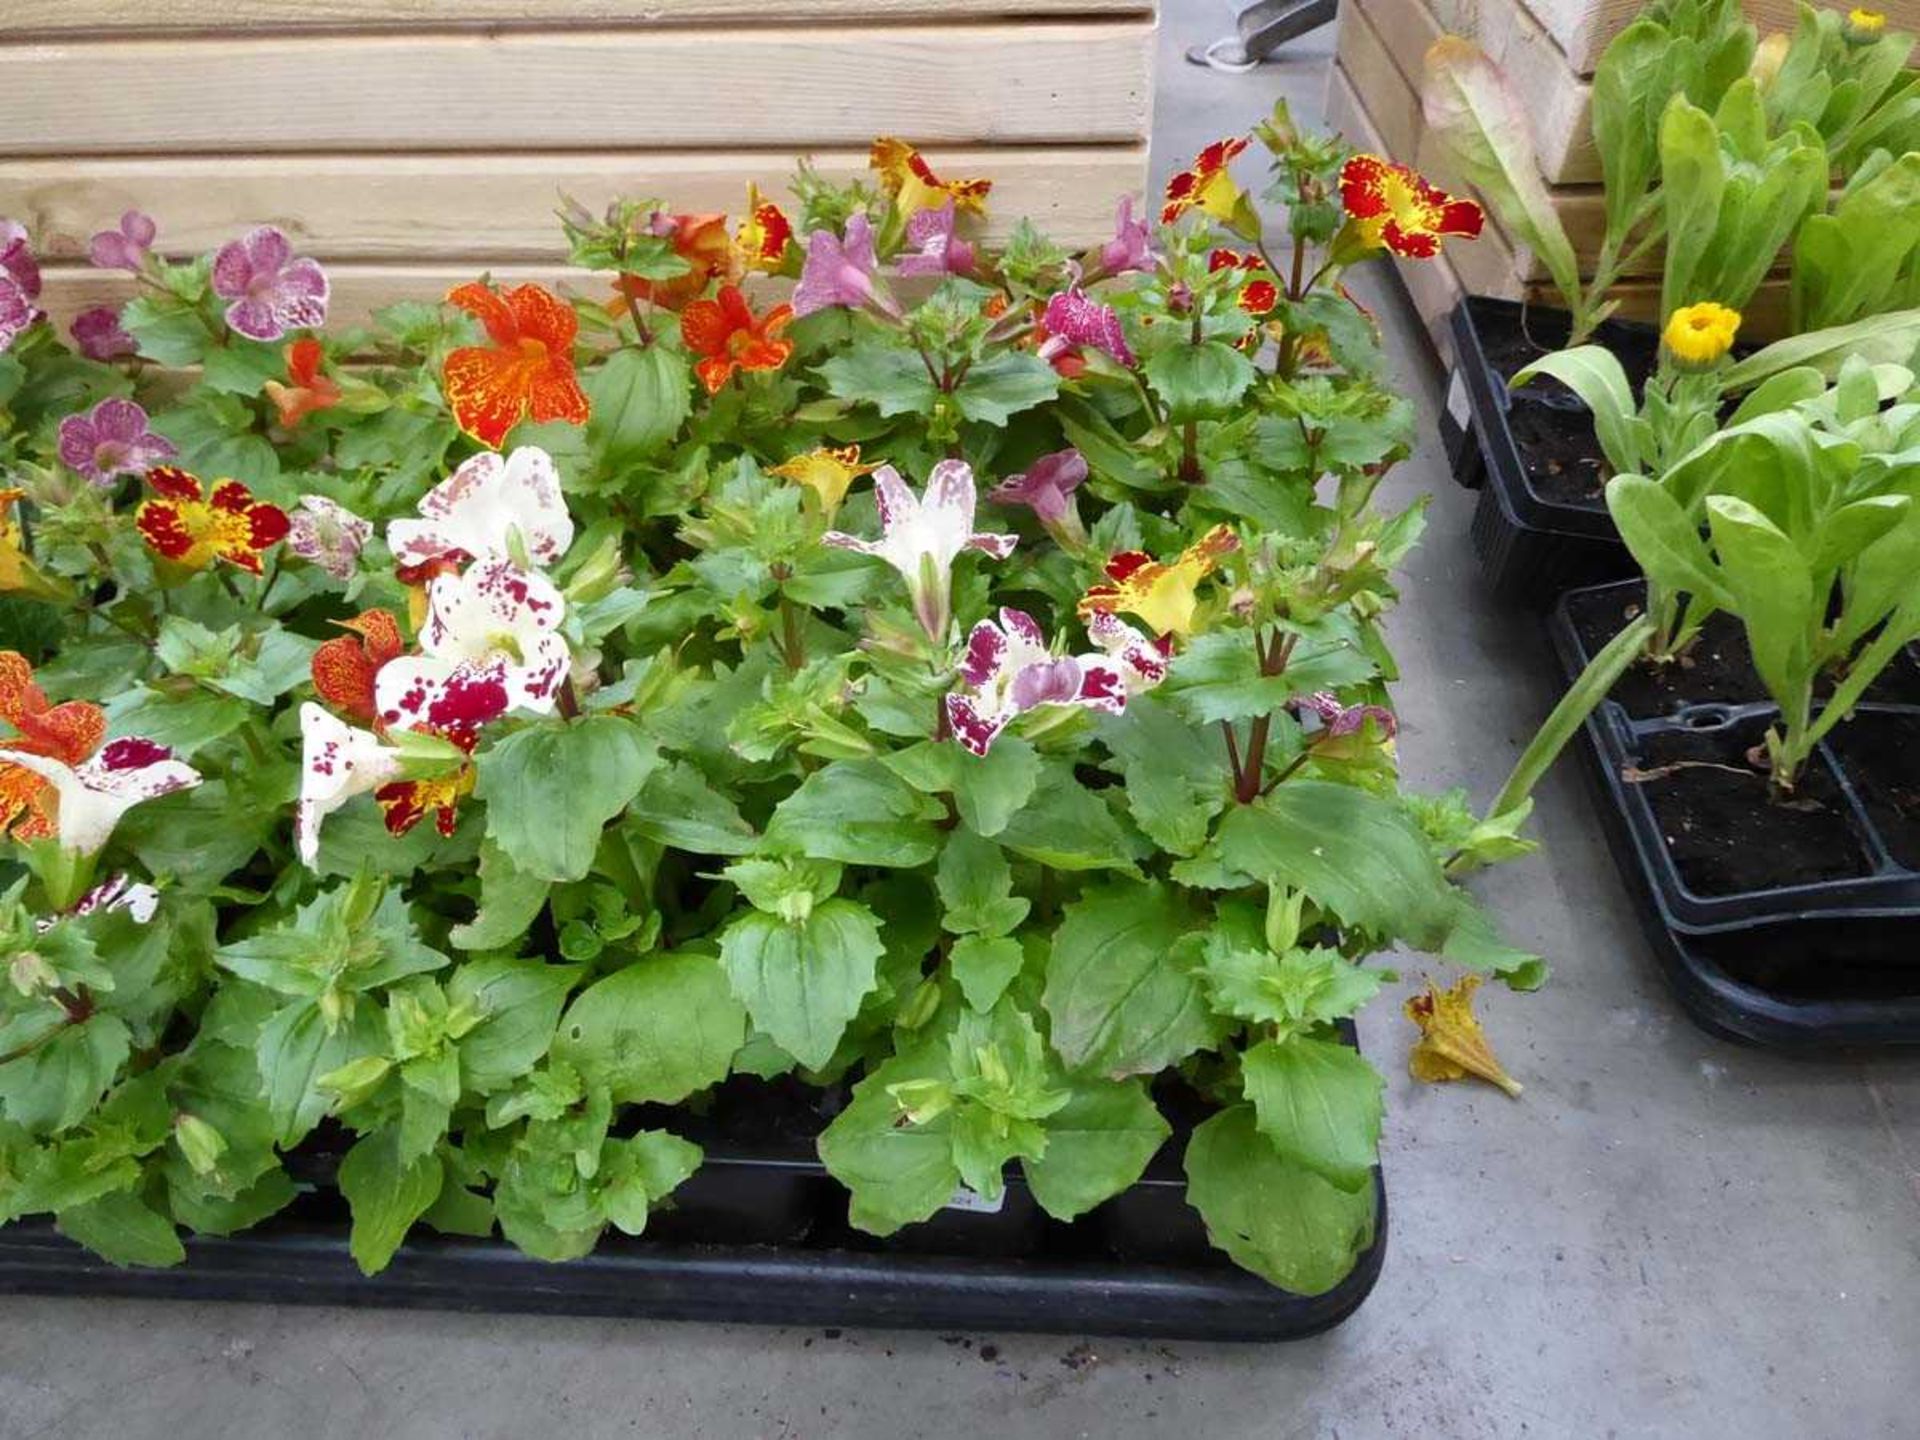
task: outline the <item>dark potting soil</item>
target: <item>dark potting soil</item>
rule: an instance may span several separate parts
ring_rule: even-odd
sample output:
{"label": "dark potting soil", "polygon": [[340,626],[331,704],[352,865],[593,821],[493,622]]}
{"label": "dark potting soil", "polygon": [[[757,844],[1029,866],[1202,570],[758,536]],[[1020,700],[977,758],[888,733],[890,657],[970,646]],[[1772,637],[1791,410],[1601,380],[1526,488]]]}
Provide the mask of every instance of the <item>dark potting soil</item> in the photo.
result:
{"label": "dark potting soil", "polygon": [[1816,757],[1806,768],[1793,801],[1779,805],[1770,800],[1766,774],[1749,763],[1746,752],[1763,741],[1767,723],[1757,719],[1705,729],[1675,730],[1646,737],[1638,766],[1626,778],[1640,785],[1684,885],[1698,896],[1719,896],[1858,877],[1872,872],[1873,863],[1854,832],[1840,787]]}
{"label": "dark potting soil", "polygon": [[1830,742],[1894,861],[1920,871],[1920,715],[1861,710],[1830,733]]}
{"label": "dark potting soil", "polygon": [[[1744,628],[1738,620],[1721,613],[1710,618],[1687,654],[1663,665],[1636,663],[1616,683],[1609,695],[1635,719],[1661,718],[1691,704],[1740,704],[1767,698],[1753,667]],[[1578,593],[1568,598],[1569,615],[1586,655],[1595,654],[1642,611],[1645,589],[1637,584]]]}

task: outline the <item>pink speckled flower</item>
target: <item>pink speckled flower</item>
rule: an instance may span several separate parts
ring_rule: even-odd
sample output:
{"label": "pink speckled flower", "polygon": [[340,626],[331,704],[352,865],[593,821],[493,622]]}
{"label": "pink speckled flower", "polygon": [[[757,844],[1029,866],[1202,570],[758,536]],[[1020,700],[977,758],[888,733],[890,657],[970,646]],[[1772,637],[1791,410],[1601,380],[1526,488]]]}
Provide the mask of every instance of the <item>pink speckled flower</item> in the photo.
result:
{"label": "pink speckled flower", "polygon": [[917,276],[972,275],[976,264],[974,247],[956,233],[957,202],[950,197],[942,207],[914,212],[907,222],[906,239],[915,252],[900,257],[897,268],[900,276]]}
{"label": "pink speckled flower", "polygon": [[40,318],[41,313],[35,302],[41,291],[41,276],[24,227],[10,219],[0,219],[0,353],[8,349],[19,334]]}
{"label": "pink speckled flower", "polygon": [[89,242],[89,258],[95,266],[104,269],[122,269],[138,274],[144,269],[157,231],[155,220],[141,211],[131,209],[123,213],[117,228],[94,233]]}
{"label": "pink speckled flower", "polygon": [[1133,219],[1133,196],[1124,194],[1119,202],[1115,223],[1115,235],[1099,251],[1100,270],[1108,276],[1137,271],[1151,270],[1157,261],[1150,245],[1150,230],[1146,221]]}
{"label": "pink speckled flower", "polygon": [[225,312],[228,325],[238,334],[265,343],[279,340],[290,330],[319,328],[325,322],[330,291],[327,278],[319,263],[308,257],[293,257],[289,240],[279,228],[264,225],[221,247],[214,259],[211,282],[216,295],[231,302]]}
{"label": "pink speckled flower", "polygon": [[80,353],[87,358],[102,362],[137,354],[137,342],[120,324],[119,311],[111,306],[98,306],[78,313],[70,327],[70,333]]}
{"label": "pink speckled flower", "polygon": [[945,713],[954,739],[976,757],[986,755],[996,737],[1020,715],[1045,705],[1075,705],[1119,714],[1125,708],[1128,690],[1118,667],[1101,655],[1057,656],[1050,652],[1043,632],[1030,615],[1017,609],[1001,608],[998,620],[979,621],[971,630],[958,673],[962,686],[944,697]]}
{"label": "pink speckled flower", "polygon": [[1089,465],[1077,449],[1070,448],[1038,458],[1025,472],[1002,481],[987,494],[990,501],[1004,505],[1023,505],[1031,509],[1038,520],[1057,541],[1069,549],[1077,548],[1087,540],[1073,493],[1088,477]]}
{"label": "pink speckled flower", "polygon": [[1096,302],[1077,286],[1053,295],[1047,303],[1042,322],[1048,336],[1040,351],[1041,358],[1051,360],[1055,354],[1071,346],[1091,347],[1103,351],[1121,364],[1131,366],[1136,360],[1126,341],[1117,312],[1112,307]]}
{"label": "pink speckled flower", "polygon": [[327,497],[308,494],[300,497],[298,506],[291,514],[286,547],[299,557],[317,565],[338,579],[347,580],[355,573],[360,553],[373,531],[372,523]]}
{"label": "pink speckled flower", "polygon": [[69,415],[61,421],[58,434],[58,452],[62,462],[96,486],[107,486],[124,474],[143,475],[153,466],[176,455],[176,448],[169,440],[150,431],[148,414],[138,403],[126,398],[110,397],[99,402],[89,413]]}
{"label": "pink speckled flower", "polygon": [[865,213],[856,213],[847,221],[844,239],[825,229],[815,230],[809,237],[803,271],[791,297],[796,318],[832,307],[861,308],[871,303],[890,315],[899,315],[897,303],[875,283],[876,258],[871,224]]}
{"label": "pink speckled flower", "polygon": [[1381,706],[1371,704],[1345,705],[1330,691],[1313,692],[1300,705],[1313,713],[1322,721],[1325,735],[1332,739],[1361,734],[1370,722],[1380,740],[1392,740],[1397,732],[1397,721],[1393,712]]}

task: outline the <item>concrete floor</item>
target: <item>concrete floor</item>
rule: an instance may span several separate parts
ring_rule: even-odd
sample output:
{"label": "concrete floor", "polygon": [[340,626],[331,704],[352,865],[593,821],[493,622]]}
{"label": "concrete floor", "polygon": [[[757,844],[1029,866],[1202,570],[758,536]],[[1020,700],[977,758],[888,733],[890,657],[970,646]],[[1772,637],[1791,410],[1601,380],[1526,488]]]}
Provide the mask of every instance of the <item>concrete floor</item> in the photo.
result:
{"label": "concrete floor", "polygon": [[[813,1331],[235,1306],[0,1300],[0,1440],[414,1437],[908,1437],[982,1433],[1024,1436],[1391,1437],[1668,1437],[1790,1440],[1920,1436],[1914,1391],[1920,1344],[1920,1059],[1785,1060],[1711,1040],[1680,1017],[1642,946],[1571,766],[1541,787],[1536,831],[1545,853],[1483,878],[1482,892],[1513,938],[1553,959],[1554,979],[1536,996],[1483,992],[1490,1032],[1527,1094],[1517,1103],[1484,1086],[1417,1087],[1400,1068],[1409,1030],[1393,1002],[1378,1003],[1362,1030],[1391,1081],[1385,1149],[1393,1234],[1382,1282],[1360,1314],[1332,1335],[1286,1347],[1201,1347],[1040,1337]],[[1424,409],[1422,450],[1392,478],[1393,499],[1433,492],[1431,529],[1411,566],[1395,634],[1404,665],[1402,757],[1414,783],[1490,797],[1551,695],[1533,625],[1483,601],[1465,531],[1472,497],[1451,485],[1432,434],[1437,378],[1396,295],[1377,282],[1361,287],[1398,336],[1400,377]],[[1180,51],[1225,29],[1222,0],[1166,0],[1154,181],[1215,135],[1245,128],[1282,88],[1316,115],[1333,32],[1308,37],[1285,63],[1233,77],[1184,65]]]}

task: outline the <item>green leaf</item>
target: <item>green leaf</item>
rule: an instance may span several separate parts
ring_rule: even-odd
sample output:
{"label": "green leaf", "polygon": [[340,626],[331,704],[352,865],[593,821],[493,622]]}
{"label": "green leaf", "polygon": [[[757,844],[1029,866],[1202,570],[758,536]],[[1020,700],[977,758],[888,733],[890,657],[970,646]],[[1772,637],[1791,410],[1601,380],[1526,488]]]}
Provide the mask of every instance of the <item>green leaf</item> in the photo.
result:
{"label": "green leaf", "polygon": [[759,847],[759,838],[732,802],[713,787],[699,770],[685,761],[673,760],[664,768],[653,772],[629,807],[627,825],[649,840],[700,855],[744,855]]}
{"label": "green leaf", "polygon": [[902,1112],[890,1088],[943,1076],[946,1071],[938,1043],[887,1060],[854,1087],[851,1101],[820,1136],[817,1149],[826,1169],[849,1190],[849,1221],[859,1229],[885,1237],[907,1224],[929,1218],[950,1200],[961,1176],[952,1159],[951,1113],[940,1115],[923,1124],[901,1124]]}
{"label": "green leaf", "polygon": [[721,960],[734,993],[745,1005],[754,1025],[807,1067],[820,1067],[830,1060],[847,1026],[876,984],[876,964],[884,949],[877,920],[863,904],[837,898],[815,908],[802,922],[786,922],[758,911],[739,916],[721,936]]}
{"label": "green leaf", "polygon": [[1213,819],[1229,801],[1228,762],[1224,743],[1217,729],[1197,729],[1156,696],[1146,695],[1130,699],[1124,715],[1102,720],[1101,736],[1124,772],[1126,802],[1135,824],[1155,843],[1175,855],[1193,855],[1205,844]]}
{"label": "green leaf", "polygon": [[991,1010],[1023,967],[1026,952],[1020,942],[1012,937],[971,934],[956,939],[949,953],[949,961],[954,977],[970,1007],[981,1012]]}
{"label": "green leaf", "polygon": [[1033,798],[997,833],[997,843],[1026,858],[1058,870],[1079,871],[1106,869],[1130,871],[1145,848],[1125,827],[1102,798],[1075,779],[1069,766],[1053,763],[1046,766]]}
{"label": "green leaf", "polygon": [[1664,588],[1697,596],[1718,609],[1727,609],[1732,598],[1714,566],[1697,524],[1660,483],[1637,475],[1621,475],[1610,482],[1606,489],[1606,504],[1625,543],[1650,581]]}
{"label": "green leaf", "polygon": [[941,837],[933,822],[945,815],[939,803],[916,792],[884,765],[874,760],[837,761],[813,773],[775,809],[766,829],[766,848],[794,850],[811,858],[889,867],[915,867],[934,859]]}
{"label": "green leaf", "polygon": [[389,1130],[362,1137],[341,1160],[336,1181],[351,1210],[350,1252],[363,1274],[370,1276],[384,1270],[413,1224],[438,1200],[443,1184],[443,1165],[437,1155],[427,1154],[405,1165],[400,1162],[397,1137]]}
{"label": "green leaf", "polygon": [[1114,1078],[1162,1071],[1212,1042],[1215,1033],[1206,1000],[1191,963],[1176,952],[1176,944],[1197,922],[1176,891],[1160,883],[1122,883],[1097,886],[1066,907],[1047,962],[1044,998],[1054,1049],[1072,1070]]}
{"label": "green leaf", "polygon": [[619,468],[656,456],[672,442],[691,413],[692,380],[685,354],[656,343],[643,349],[627,347],[615,351],[598,369],[586,375],[582,383],[591,405],[585,437],[590,451],[605,467]]}
{"label": "green leaf", "polygon": [[1556,379],[1574,391],[1592,412],[1594,429],[1615,475],[1631,474],[1644,468],[1634,431],[1639,409],[1621,363],[1602,345],[1584,345],[1546,355],[1514,374],[1509,386],[1515,390],[1540,375]]}
{"label": "green leaf", "polygon": [[1000,834],[1012,818],[1031,798],[1041,773],[1040,757],[1031,744],[1018,736],[1002,734],[985,756],[976,757],[952,745],[943,747],[955,756],[952,794],[962,820],[975,834],[991,838]]}
{"label": "green leaf", "polygon": [[605,825],[634,798],[661,761],[658,753],[635,723],[615,715],[594,715],[568,722],[530,726],[494,744],[479,757],[476,793],[487,802],[487,834],[520,869],[533,877],[557,881],[581,879],[590,868]]}
{"label": "green leaf", "polygon": [[447,998],[452,1005],[473,1007],[484,1017],[457,1042],[463,1087],[483,1094],[506,1086],[523,1077],[547,1053],[569,990],[583,975],[582,967],[506,958],[466,962],[455,970],[447,984]]}
{"label": "green leaf", "polygon": [[[80,1024],[66,1026],[29,1053],[0,1066],[0,1116],[34,1134],[53,1133],[79,1124],[99,1103],[129,1055],[131,1044],[129,1028],[116,1016],[98,1012]],[[60,1012],[47,1005],[44,1026],[58,1025]]]}
{"label": "green leaf", "polygon": [[1164,404],[1167,422],[1176,424],[1191,420],[1220,417],[1234,410],[1256,375],[1251,359],[1234,347],[1220,340],[1207,340],[1197,345],[1184,343],[1167,346],[1147,359],[1142,369],[1148,383]]}
{"label": "green leaf", "polygon": [[585,989],[567,1010],[552,1046],[552,1056],[607,1087],[615,1103],[674,1103],[723,1079],[746,1034],[746,1013],[729,988],[727,977],[714,957],[689,951],[644,956]]}
{"label": "green leaf", "polygon": [[1270,677],[1261,673],[1253,632],[1241,629],[1213,631],[1198,637],[1175,660],[1160,693],[1194,723],[1203,725],[1271,714],[1293,698],[1325,689],[1336,689],[1371,679],[1377,670],[1374,660],[1342,634],[1319,634],[1298,639],[1284,673]]}
{"label": "green leaf", "polygon": [[478,858],[480,903],[472,921],[452,927],[448,936],[455,947],[468,950],[486,950],[516,945],[545,906],[552,882],[518,869],[499,846],[487,842],[481,846]]}
{"label": "green leaf", "polygon": [[185,1261],[185,1251],[173,1222],[148,1205],[133,1190],[121,1190],[87,1203],[60,1211],[56,1217],[58,1230],[117,1266],[169,1267]]}
{"label": "green leaf", "polygon": [[1248,1048],[1241,1057],[1244,1095],[1254,1108],[1257,1127],[1282,1157],[1308,1169],[1341,1188],[1351,1190],[1369,1183],[1377,1155],[1385,1085],[1377,1071],[1354,1049],[1332,1041],[1296,1036],[1283,1041],[1267,1040]]}
{"label": "green leaf", "polygon": [[1023,1160],[1023,1171],[1036,1200],[1052,1217],[1067,1222],[1134,1184],[1169,1135],[1171,1129],[1149,1095],[1144,1080],[1118,1082],[1098,1081],[1076,1086],[1067,1105],[1045,1120],[1047,1144],[1043,1158]]}
{"label": "green leaf", "polygon": [[936,871],[936,883],[944,911],[943,925],[954,934],[976,932],[992,936],[1005,935],[1019,925],[1031,909],[1028,900],[1013,896],[1011,870],[1000,847],[965,831],[955,831],[948,839]]}
{"label": "green leaf", "polygon": [[1817,621],[1815,588],[1808,566],[1797,546],[1755,507],[1733,496],[1709,496],[1706,502],[1712,536],[1733,599],[1728,608],[1738,614],[1745,625],[1755,667],[1773,698],[1789,712],[1803,711],[1813,678],[1808,640],[1812,625]]}
{"label": "green leaf", "polygon": [[861,340],[819,365],[817,373],[834,396],[875,406],[882,416],[909,414],[931,416],[938,402],[940,394],[919,353],[904,346]]}
{"label": "green leaf", "polygon": [[1004,349],[971,366],[951,396],[965,419],[995,426],[1005,426],[1012,415],[1053,399],[1059,391],[1060,377],[1050,364],[1029,352]]}
{"label": "green leaf", "polygon": [[256,1054],[265,1100],[272,1118],[277,1142],[288,1149],[305,1137],[325,1114],[333,1096],[319,1087],[316,1080],[365,1055],[376,1053],[383,1045],[384,1033],[374,1006],[357,1006],[352,1020],[331,1032],[315,1003],[305,1000],[276,1011],[261,1028]]}
{"label": "green leaf", "polygon": [[1211,1242],[1242,1266],[1283,1289],[1305,1296],[1325,1293],[1344,1279],[1374,1237],[1376,1192],[1370,1187],[1348,1192],[1281,1156],[1258,1130],[1253,1106],[1240,1103],[1213,1116],[1196,1128],[1186,1148],[1187,1197],[1205,1221]]}
{"label": "green leaf", "polygon": [[1659,144],[1663,202],[1667,222],[1666,257],[1661,296],[1663,314],[1694,301],[1717,298],[1703,293],[1694,278],[1721,220],[1726,171],[1717,128],[1712,117],[1677,94],[1669,103],[1660,121]]}
{"label": "green leaf", "polygon": [[135,340],[143,357],[167,367],[182,368],[200,364],[214,342],[214,338],[195,308],[172,296],[154,295],[136,295],[120,308],[120,324]]}

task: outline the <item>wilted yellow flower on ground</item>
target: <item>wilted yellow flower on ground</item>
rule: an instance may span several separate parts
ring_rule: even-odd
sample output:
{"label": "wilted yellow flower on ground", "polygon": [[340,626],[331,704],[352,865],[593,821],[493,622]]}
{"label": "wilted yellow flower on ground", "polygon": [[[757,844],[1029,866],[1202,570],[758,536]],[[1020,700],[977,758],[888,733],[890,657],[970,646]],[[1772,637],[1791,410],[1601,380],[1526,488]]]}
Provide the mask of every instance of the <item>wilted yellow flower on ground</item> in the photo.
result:
{"label": "wilted yellow flower on ground", "polygon": [[1472,1074],[1501,1088],[1510,1096],[1518,1097],[1523,1088],[1506,1073],[1493,1053],[1472,1008],[1472,997],[1481,982],[1478,975],[1467,974],[1446,991],[1437,990],[1429,981],[1424,993],[1410,997],[1405,1003],[1405,1014],[1420,1028],[1420,1037],[1409,1054],[1409,1071],[1415,1079],[1430,1083],[1460,1079]]}
{"label": "wilted yellow flower on ground", "polygon": [[1663,333],[1663,343],[1676,359],[1685,365],[1704,366],[1719,360],[1731,348],[1742,320],[1740,312],[1714,302],[1700,302],[1674,310]]}

